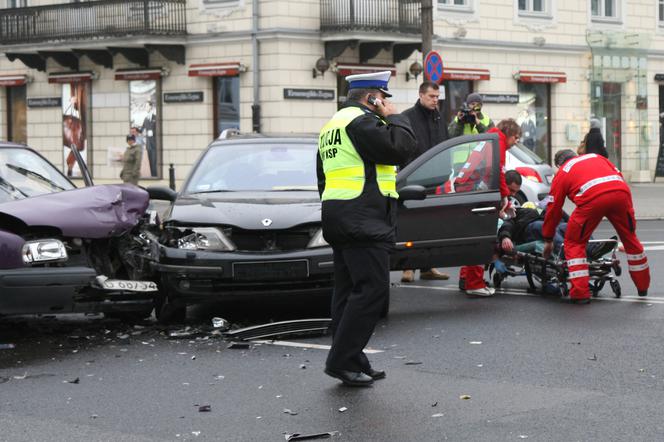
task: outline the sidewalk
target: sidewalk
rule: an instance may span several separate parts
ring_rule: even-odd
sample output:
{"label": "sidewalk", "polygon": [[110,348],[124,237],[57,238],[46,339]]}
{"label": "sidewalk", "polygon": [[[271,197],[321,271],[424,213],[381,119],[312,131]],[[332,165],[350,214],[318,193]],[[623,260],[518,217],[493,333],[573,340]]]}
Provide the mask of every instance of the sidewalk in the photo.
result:
{"label": "sidewalk", "polygon": [[[657,183],[629,183],[632,194],[636,218],[638,220],[643,220],[664,219],[664,181]],[[567,199],[565,202],[564,209],[567,213],[571,213],[575,206]]]}

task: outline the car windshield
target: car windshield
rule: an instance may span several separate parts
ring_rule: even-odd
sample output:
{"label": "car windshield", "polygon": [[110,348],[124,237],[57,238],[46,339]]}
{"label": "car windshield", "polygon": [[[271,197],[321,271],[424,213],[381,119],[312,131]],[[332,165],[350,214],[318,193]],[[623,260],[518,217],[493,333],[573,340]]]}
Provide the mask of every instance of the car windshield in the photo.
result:
{"label": "car windshield", "polygon": [[544,161],[536,154],[525,146],[517,144],[512,147],[509,152],[521,162],[525,164],[544,164]]}
{"label": "car windshield", "polygon": [[74,185],[68,180],[49,162],[29,149],[21,148],[0,148],[0,202],[8,201],[66,190],[75,189]]}
{"label": "car windshield", "polygon": [[310,144],[300,143],[268,143],[221,145],[210,148],[200,160],[185,190],[186,193],[201,193],[248,190],[252,191],[317,190],[317,183],[315,159],[316,145],[314,139]]}

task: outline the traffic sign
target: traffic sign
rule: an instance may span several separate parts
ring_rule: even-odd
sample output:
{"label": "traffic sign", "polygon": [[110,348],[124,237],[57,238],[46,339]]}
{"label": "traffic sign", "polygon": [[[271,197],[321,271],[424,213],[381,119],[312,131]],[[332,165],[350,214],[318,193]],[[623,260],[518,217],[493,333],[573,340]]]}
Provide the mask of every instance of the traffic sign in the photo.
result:
{"label": "traffic sign", "polygon": [[425,58],[424,75],[427,80],[437,84],[441,84],[443,79],[443,63],[442,58],[438,52],[434,51],[430,51]]}

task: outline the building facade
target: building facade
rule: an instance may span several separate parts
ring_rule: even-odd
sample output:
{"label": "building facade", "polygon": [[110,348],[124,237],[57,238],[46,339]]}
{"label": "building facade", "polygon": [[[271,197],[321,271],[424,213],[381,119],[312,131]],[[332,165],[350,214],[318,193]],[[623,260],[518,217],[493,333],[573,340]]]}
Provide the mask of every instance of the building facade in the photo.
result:
{"label": "building facade", "polygon": [[[315,134],[346,97],[345,74],[389,69],[394,74],[389,86],[400,111],[414,104],[422,75],[415,76],[422,61],[420,0],[103,0],[83,2],[36,0],[0,0],[0,120],[0,138],[30,144],[73,177],[80,175],[70,149],[80,149],[97,183],[118,181],[125,137],[132,129],[144,148],[143,185],[165,182],[173,163],[177,181],[182,180],[202,150],[226,129],[237,128],[244,132]],[[653,180],[660,150],[660,115],[664,115],[664,0],[434,0],[434,48],[443,58],[445,99],[440,107],[446,120],[452,119],[468,92],[484,94],[484,110],[495,121],[512,116],[523,126],[523,143],[547,161],[561,148],[576,148],[594,116],[601,120],[610,157],[633,183]]]}

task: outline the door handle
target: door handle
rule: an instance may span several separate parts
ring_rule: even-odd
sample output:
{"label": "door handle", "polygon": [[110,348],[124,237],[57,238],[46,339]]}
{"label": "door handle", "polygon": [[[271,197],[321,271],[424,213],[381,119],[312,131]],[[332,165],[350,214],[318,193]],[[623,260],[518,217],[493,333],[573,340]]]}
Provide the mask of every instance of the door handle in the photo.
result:
{"label": "door handle", "polygon": [[490,207],[480,207],[472,209],[471,212],[475,214],[479,214],[486,213],[495,212],[496,210],[496,208],[492,206]]}

